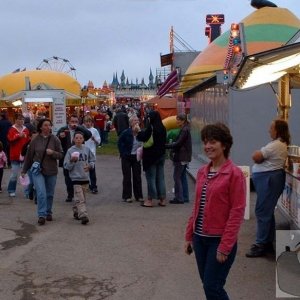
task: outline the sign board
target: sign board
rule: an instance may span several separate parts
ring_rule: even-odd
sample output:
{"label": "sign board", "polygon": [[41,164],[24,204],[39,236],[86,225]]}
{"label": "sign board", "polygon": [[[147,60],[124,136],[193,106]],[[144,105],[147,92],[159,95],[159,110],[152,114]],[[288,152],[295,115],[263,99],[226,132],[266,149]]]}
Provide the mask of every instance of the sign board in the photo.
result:
{"label": "sign board", "polygon": [[161,67],[169,65],[172,65],[173,59],[173,53],[168,53],[170,54],[162,55],[160,56],[161,60]]}
{"label": "sign board", "polygon": [[64,90],[48,89],[50,90],[32,90],[23,92],[23,97],[24,103],[34,102],[45,103],[49,103],[52,107],[52,114],[50,114],[53,125],[52,130],[53,134],[56,134],[59,128],[66,125],[66,107],[65,94]]}
{"label": "sign board", "polygon": [[239,166],[239,167],[242,171],[245,177],[246,183],[246,205],[244,217],[245,220],[249,220],[250,218],[250,167],[248,166]]}

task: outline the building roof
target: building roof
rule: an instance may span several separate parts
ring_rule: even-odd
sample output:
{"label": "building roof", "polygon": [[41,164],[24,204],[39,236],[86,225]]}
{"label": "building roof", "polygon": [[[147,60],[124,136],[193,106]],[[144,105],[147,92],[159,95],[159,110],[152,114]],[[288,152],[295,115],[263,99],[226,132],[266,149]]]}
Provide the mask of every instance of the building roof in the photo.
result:
{"label": "building roof", "polygon": [[[238,23],[244,23],[245,39],[248,56],[249,55],[259,52],[269,50],[283,46],[296,34],[300,27],[300,19],[287,9],[275,7],[265,7],[255,11]],[[189,67],[183,77],[180,88],[181,90],[185,91],[195,86],[214,75],[219,70],[223,70],[227,52],[230,31],[228,30],[205,48],[196,58]]]}
{"label": "building roof", "polygon": [[15,73],[8,74],[0,77],[0,92],[1,96],[8,96],[14,94],[18,92],[26,89],[25,82],[25,78],[28,77],[30,81],[31,86],[39,84],[43,84],[48,85],[55,89],[63,89],[73,94],[80,96],[81,87],[79,82],[76,79],[65,73],[53,71],[45,70],[29,70]]}

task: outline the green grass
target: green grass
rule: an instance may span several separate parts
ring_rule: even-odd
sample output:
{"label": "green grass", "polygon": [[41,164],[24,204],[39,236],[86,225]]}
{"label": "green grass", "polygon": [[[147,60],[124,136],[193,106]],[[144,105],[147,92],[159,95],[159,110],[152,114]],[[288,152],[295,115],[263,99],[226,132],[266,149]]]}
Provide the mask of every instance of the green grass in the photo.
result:
{"label": "green grass", "polygon": [[118,156],[119,154],[117,143],[118,138],[116,132],[117,131],[110,131],[108,135],[108,144],[103,144],[101,148],[98,147],[97,150],[97,154],[102,155],[113,155]]}

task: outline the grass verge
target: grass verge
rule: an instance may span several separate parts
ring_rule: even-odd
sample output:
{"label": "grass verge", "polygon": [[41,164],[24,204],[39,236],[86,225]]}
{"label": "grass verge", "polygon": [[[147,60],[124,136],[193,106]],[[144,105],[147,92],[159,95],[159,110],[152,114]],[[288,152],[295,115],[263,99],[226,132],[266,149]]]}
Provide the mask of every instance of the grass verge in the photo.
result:
{"label": "grass verge", "polygon": [[118,156],[119,154],[117,143],[118,138],[116,132],[117,131],[110,131],[108,135],[108,144],[103,144],[101,148],[98,147],[97,150],[97,154],[102,155],[113,155]]}

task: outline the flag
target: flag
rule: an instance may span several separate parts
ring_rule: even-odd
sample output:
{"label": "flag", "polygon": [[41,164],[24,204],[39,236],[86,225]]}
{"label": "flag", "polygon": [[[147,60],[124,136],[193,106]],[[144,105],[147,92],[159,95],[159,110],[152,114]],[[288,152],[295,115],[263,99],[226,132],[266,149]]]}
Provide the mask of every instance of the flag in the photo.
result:
{"label": "flag", "polygon": [[164,82],[160,87],[158,90],[157,95],[161,97],[162,97],[172,90],[173,89],[179,84],[178,74],[176,69],[172,71]]}

